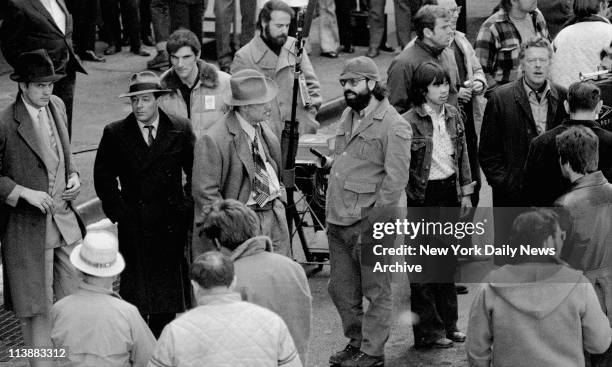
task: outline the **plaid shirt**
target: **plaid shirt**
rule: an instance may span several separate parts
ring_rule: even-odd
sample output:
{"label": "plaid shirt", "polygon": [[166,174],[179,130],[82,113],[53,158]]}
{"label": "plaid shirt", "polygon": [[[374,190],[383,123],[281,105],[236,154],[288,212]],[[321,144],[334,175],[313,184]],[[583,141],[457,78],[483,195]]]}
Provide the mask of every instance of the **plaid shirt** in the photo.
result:
{"label": "plaid shirt", "polygon": [[[504,84],[518,79],[519,57],[520,46],[522,41],[518,31],[510,19],[507,12],[503,9],[500,9],[486,20],[482,25],[479,31],[475,45],[475,51],[486,75],[489,88],[488,91],[492,90],[498,85]],[[540,11],[536,9],[531,15],[536,34],[544,38],[549,39],[549,35],[545,19]]]}

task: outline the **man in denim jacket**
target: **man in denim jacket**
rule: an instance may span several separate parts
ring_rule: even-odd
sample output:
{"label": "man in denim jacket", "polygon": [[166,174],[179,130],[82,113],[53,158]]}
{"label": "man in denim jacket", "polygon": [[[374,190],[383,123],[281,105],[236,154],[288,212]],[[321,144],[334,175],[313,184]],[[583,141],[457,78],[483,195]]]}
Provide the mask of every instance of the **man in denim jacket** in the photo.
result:
{"label": "man in denim jacket", "polygon": [[[327,198],[326,218],[328,226],[331,270],[329,288],[330,295],[341,316],[345,336],[351,340],[347,347],[330,358],[331,365],[352,366],[382,366],[384,346],[389,336],[392,304],[390,282],[391,273],[374,272],[374,259],[384,264],[390,260],[385,256],[372,256],[372,225],[374,214],[368,218],[361,213],[364,208],[397,206],[408,181],[410,158],[411,127],[396,111],[385,96],[378,69],[370,58],[358,57],[347,62],[340,77],[348,107],[342,115],[335,141],[334,159],[331,168]],[[385,208],[385,216],[377,215],[376,221],[394,220],[392,216],[396,211]],[[375,242],[388,246],[393,246],[393,236],[385,236],[384,240]],[[361,304],[363,295],[369,300],[369,308],[363,312]]]}

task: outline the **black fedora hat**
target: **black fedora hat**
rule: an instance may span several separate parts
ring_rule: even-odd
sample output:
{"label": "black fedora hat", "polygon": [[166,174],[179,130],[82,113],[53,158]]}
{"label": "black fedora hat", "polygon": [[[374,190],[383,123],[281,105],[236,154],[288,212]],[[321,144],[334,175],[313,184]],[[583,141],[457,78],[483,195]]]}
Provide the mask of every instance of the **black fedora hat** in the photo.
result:
{"label": "black fedora hat", "polygon": [[17,61],[17,65],[15,68],[15,72],[10,75],[10,79],[17,82],[54,82],[64,77],[66,75],[62,73],[55,73],[53,64],[45,48],[32,51],[26,52],[20,54]]}

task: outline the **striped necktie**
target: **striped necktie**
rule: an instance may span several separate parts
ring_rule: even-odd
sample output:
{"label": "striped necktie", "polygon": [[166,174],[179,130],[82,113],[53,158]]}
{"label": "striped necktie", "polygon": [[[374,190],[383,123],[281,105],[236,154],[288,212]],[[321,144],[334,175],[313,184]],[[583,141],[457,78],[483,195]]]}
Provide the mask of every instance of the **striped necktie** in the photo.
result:
{"label": "striped necktie", "polygon": [[58,152],[57,142],[56,141],[52,125],[51,127],[51,122],[48,116],[46,108],[40,108],[38,115],[39,124],[45,127],[48,135],[48,141],[49,145],[53,152]]}
{"label": "striped necktie", "polygon": [[266,201],[270,197],[269,178],[265,164],[260,153],[259,146],[259,139],[260,125],[255,125],[255,134],[252,145],[252,153],[255,166],[255,176],[253,182],[253,190],[255,194],[254,200],[262,207]]}

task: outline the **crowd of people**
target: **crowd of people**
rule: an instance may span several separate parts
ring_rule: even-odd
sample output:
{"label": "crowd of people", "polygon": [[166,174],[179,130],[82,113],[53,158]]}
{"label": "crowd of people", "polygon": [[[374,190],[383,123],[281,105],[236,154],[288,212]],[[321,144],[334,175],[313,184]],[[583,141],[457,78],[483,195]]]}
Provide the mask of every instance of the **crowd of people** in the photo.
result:
{"label": "crowd of people", "polygon": [[[6,308],[16,312],[27,348],[68,347],[69,359],[31,357],[30,365],[113,366],[307,366],[312,318],[312,298],[305,272],[293,259],[286,211],[288,174],[280,135],[295,106],[299,135],[318,131],[316,116],[322,103],[321,86],[307,53],[300,54],[301,41],[288,35],[302,2],[270,0],[260,7],[255,28],[253,2],[241,1],[243,41],[235,54],[229,45],[228,18],[234,2],[215,1],[218,27],[225,30],[217,45],[219,68],[201,58],[203,1],[164,1],[102,1],[100,5],[109,12],[109,55],[122,47],[123,37],[119,19],[140,19],[149,7],[159,54],[151,61],[171,66],[159,76],[150,70],[134,73],[122,98],[130,99],[131,113],[105,126],[93,166],[95,190],[107,219],[117,224],[118,236],[102,230],[87,230],[72,203],[79,194],[82,181],[71,157],[70,132],[75,72],[86,72],[79,58],[100,61],[91,47],[93,24],[73,17],[95,14],[89,1],[73,2],[67,9],[62,0],[9,1],[0,32],[2,52],[15,71],[9,76],[20,89],[14,102],[0,114],[0,227]],[[346,102],[329,156],[322,155],[315,164],[328,177],[325,218],[329,249],[329,295],[339,314],[348,344],[328,359],[334,367],[382,367],[392,322],[392,273],[376,271],[372,258],[373,246],[395,247],[395,235],[373,238],[374,222],[391,222],[417,212],[434,221],[466,219],[479,204],[482,171],[493,192],[495,242],[519,250],[525,243],[549,255],[524,254],[493,259],[498,266],[477,288],[465,333],[458,328],[459,313],[455,278],[460,263],[456,255],[418,258],[424,273],[409,275],[415,349],[448,348],[465,341],[469,366],[608,366],[612,364],[612,249],[612,131],[601,123],[612,56],[612,25],[607,18],[606,0],[574,0],[572,14],[553,39],[537,0],[504,0],[481,26],[473,46],[456,27],[462,8],[453,0],[424,0],[412,18],[406,3],[394,1],[403,25],[397,30],[400,50],[384,75],[374,60],[381,46],[380,29],[371,29],[368,54],[348,59],[338,77]],[[153,42],[140,23],[124,22],[132,52],[144,55],[139,41]],[[326,56],[355,52],[349,35],[340,29],[340,42]],[[380,24],[379,2],[370,1],[370,25]],[[603,80],[581,80],[580,74],[603,70]],[[447,246],[446,242],[426,236],[431,246]],[[321,15],[334,3],[318,0]],[[379,261],[389,265],[391,256],[381,256]],[[457,208],[452,217],[443,208]],[[295,82],[298,100],[291,99]],[[112,289],[119,276],[118,294]],[[412,26],[417,38],[409,39]]]}

